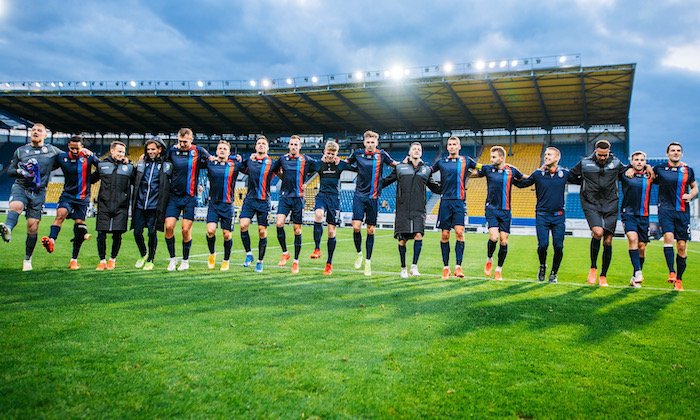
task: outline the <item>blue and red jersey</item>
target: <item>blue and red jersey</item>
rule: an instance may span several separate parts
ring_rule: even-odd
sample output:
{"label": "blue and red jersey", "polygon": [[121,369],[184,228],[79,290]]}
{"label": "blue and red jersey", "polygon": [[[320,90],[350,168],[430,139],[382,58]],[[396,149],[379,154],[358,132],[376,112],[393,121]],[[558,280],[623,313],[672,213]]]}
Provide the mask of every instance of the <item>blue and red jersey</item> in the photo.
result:
{"label": "blue and red jersey", "polygon": [[649,216],[649,207],[652,183],[645,171],[640,172],[636,172],[631,179],[626,176],[621,176],[623,198],[621,208],[622,213],[638,216]]}
{"label": "blue and red jersey", "polygon": [[240,171],[248,175],[247,187],[248,189],[246,198],[252,197],[261,200],[270,200],[270,191],[271,181],[275,174],[272,169],[273,163],[272,159],[267,155],[260,157],[254,153],[247,159],[241,162]]}
{"label": "blue and red jersey", "polygon": [[384,177],[383,172],[383,166],[394,166],[395,162],[385,150],[378,149],[370,153],[363,149],[356,149],[346,160],[347,164],[356,164],[358,174],[355,194],[358,195],[366,196],[372,199],[377,199],[381,192],[381,182]]}
{"label": "blue and red jersey", "polygon": [[432,167],[431,172],[440,172],[441,179],[440,183],[442,187],[442,199],[454,199],[464,201],[466,198],[466,188],[469,171],[477,168],[477,164],[472,158],[460,156],[456,158],[451,158],[448,156],[437,161]]}
{"label": "blue and red jersey", "polygon": [[480,177],[485,176],[487,180],[487,187],[488,191],[485,206],[486,209],[501,210],[511,210],[512,202],[511,197],[513,181],[522,178],[522,173],[516,168],[506,164],[503,168],[499,169],[493,165],[483,165],[481,169],[476,172]]}
{"label": "blue and red jersey", "polygon": [[193,197],[197,195],[197,189],[200,171],[211,155],[203,148],[192,144],[189,149],[182,151],[176,146],[173,146],[167,150],[166,161],[172,162],[173,166],[173,171],[170,182],[170,190],[172,194],[179,196],[184,196],[188,195]]}
{"label": "blue and red jersey", "polygon": [[277,159],[273,164],[272,171],[276,173],[282,171],[281,177],[282,181],[281,192],[281,196],[292,197],[304,197],[304,184],[307,178],[314,170],[314,166],[315,160],[304,155],[291,156],[290,154],[285,154]]}
{"label": "blue and red jersey", "polygon": [[58,156],[58,164],[64,175],[65,181],[62,196],[77,200],[90,200],[91,184],[90,177],[92,170],[92,166],[97,167],[100,161],[94,154],[88,157],[81,152],[78,156],[74,156],[69,152],[61,152]]}
{"label": "blue and red jersey", "polygon": [[209,193],[210,199],[214,204],[223,203],[230,204],[234,202],[234,192],[236,180],[238,173],[238,167],[240,164],[231,159],[222,162],[218,160],[210,161],[206,163],[210,188]]}
{"label": "blue and red jersey", "polygon": [[686,165],[682,165],[675,167],[666,164],[662,165],[658,165],[653,168],[656,176],[654,182],[659,184],[658,201],[659,209],[673,210],[681,212],[689,212],[689,206],[682,198],[683,195],[690,192],[691,186],[695,181],[694,173],[693,169]]}

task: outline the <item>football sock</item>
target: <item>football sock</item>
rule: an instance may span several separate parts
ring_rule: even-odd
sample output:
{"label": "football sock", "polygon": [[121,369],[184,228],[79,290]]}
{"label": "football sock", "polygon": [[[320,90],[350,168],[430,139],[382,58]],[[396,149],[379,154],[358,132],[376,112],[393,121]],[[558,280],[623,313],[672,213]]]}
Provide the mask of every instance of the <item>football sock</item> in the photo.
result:
{"label": "football sock", "polygon": [[207,241],[208,249],[210,254],[214,254],[215,253],[215,249],[216,237],[215,235],[211,237],[208,236],[206,237]]}
{"label": "football sock", "polygon": [[169,238],[165,237],[166,244],[170,258],[174,258],[176,256],[175,247],[175,238],[173,237]]}
{"label": "football sock", "polygon": [[230,256],[232,248],[232,239],[227,239],[229,240],[224,240],[224,260],[227,261],[230,259]]}
{"label": "football sock", "polygon": [[301,252],[302,244],[302,234],[296,235],[295,233],[294,238],[294,259],[298,261],[300,253]]}
{"label": "football sock", "polygon": [[640,269],[643,269],[644,263],[645,261],[645,257],[641,256],[640,257]]}
{"label": "football sock", "polygon": [[612,245],[603,245],[603,250],[602,265],[601,276],[606,276],[611,262],[612,256]]}
{"label": "football sock", "polygon": [[490,238],[487,242],[487,256],[488,258],[492,258],[496,249],[497,241],[491,241]]}
{"label": "football sock", "polygon": [[508,246],[507,244],[505,245],[500,245],[498,255],[498,262],[497,267],[502,267],[506,258],[508,250]]}
{"label": "football sock", "polygon": [[406,254],[407,248],[405,244],[401,246],[399,243],[398,248],[400,258],[401,268],[406,268]]}
{"label": "football sock", "polygon": [[241,231],[240,235],[241,237],[242,244],[244,248],[244,249],[247,253],[251,251],[251,242],[250,238],[249,231]]}
{"label": "football sock", "polygon": [[413,254],[413,259],[412,263],[415,265],[419,263],[418,262],[422,248],[422,245],[423,241],[421,240],[416,240],[414,241]]}
{"label": "football sock", "polygon": [[150,231],[149,229],[148,238],[149,236],[148,243],[148,260],[149,262],[153,262],[154,260],[157,248],[158,240],[157,232],[156,230]]}
{"label": "football sock", "polygon": [[677,279],[682,281],[682,277],[684,272],[686,268],[686,263],[687,257],[682,257],[678,256],[676,257],[677,275]]}
{"label": "football sock", "polygon": [[597,260],[600,249],[601,241],[601,239],[592,238],[590,244],[590,250],[591,268],[597,268]]}
{"label": "football sock", "polygon": [[449,242],[440,242],[441,252],[442,254],[443,266],[447,267],[449,264],[450,246]]}
{"label": "football sock", "polygon": [[455,244],[456,264],[457,265],[461,266],[462,264],[465,247],[465,243],[466,242],[457,240]]}
{"label": "football sock", "polygon": [[288,252],[286,242],[286,233],[284,229],[284,227],[277,227],[277,235],[278,241],[283,252],[284,253]]}
{"label": "football sock", "polygon": [[103,231],[99,231],[97,235],[97,240],[96,238],[98,253],[98,255],[101,261],[106,259],[106,240],[107,234]]}
{"label": "football sock", "polygon": [[627,252],[629,252],[630,259],[633,267],[634,272],[641,270],[641,264],[640,260],[639,251],[638,249],[631,249]]}
{"label": "football sock", "polygon": [[189,259],[190,251],[192,243],[192,240],[188,241],[184,241],[182,242],[183,252],[183,258],[184,260],[188,260]]}
{"label": "football sock", "polygon": [[546,264],[547,254],[547,247],[545,246],[538,246],[537,251],[539,259],[539,263],[540,265],[544,265]]}
{"label": "football sock", "polygon": [[556,274],[557,273],[563,258],[563,247],[554,247],[554,253],[552,265],[552,269],[551,271]]}
{"label": "football sock", "polygon": [[52,225],[50,228],[50,232],[49,237],[55,240],[57,239],[61,229],[61,226],[56,225]]}
{"label": "football sock", "polygon": [[260,238],[259,241],[258,245],[259,249],[259,256],[258,260],[263,262],[265,254],[267,243],[267,237],[263,238]]}
{"label": "football sock", "polygon": [[674,267],[674,252],[673,245],[668,246],[664,245],[664,254],[667,265],[669,272],[675,272]]}
{"label": "football sock", "polygon": [[336,238],[334,237],[332,238],[328,238],[327,242],[328,252],[327,263],[332,263],[333,255],[336,245]]}
{"label": "football sock", "polygon": [[77,259],[83,242],[85,241],[84,237],[88,231],[86,225],[82,224],[74,224],[74,230],[73,247],[72,258]]}
{"label": "football sock", "polygon": [[32,255],[37,242],[37,234],[27,234],[27,236],[25,244],[25,260],[27,260],[31,259]]}
{"label": "football sock", "polygon": [[358,232],[353,231],[353,238],[357,254],[361,252],[362,237],[361,232],[358,231]]}
{"label": "football sock", "polygon": [[7,216],[5,225],[11,230],[13,230],[16,225],[17,225],[20,214],[14,211],[9,210]]}
{"label": "football sock", "polygon": [[313,234],[315,246],[315,249],[320,249],[320,244],[322,236],[323,230],[323,228],[322,223],[318,222],[314,222]]}
{"label": "football sock", "polygon": [[112,236],[113,240],[111,253],[111,257],[112,259],[116,259],[120,250],[122,242],[122,236],[123,232],[113,232]]}
{"label": "football sock", "polygon": [[374,243],[375,235],[373,234],[369,234],[367,235],[366,244],[366,259],[371,260]]}

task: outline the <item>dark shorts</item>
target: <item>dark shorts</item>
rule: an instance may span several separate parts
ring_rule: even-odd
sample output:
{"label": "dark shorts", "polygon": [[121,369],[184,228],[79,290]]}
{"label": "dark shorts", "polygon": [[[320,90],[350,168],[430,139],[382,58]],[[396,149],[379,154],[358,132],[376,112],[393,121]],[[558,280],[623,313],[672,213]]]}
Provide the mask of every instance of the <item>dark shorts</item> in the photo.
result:
{"label": "dark shorts", "polygon": [[291,197],[281,196],[279,201],[277,215],[283,214],[286,218],[291,211],[291,220],[293,224],[303,224],[303,212],[305,205],[305,201],[303,197]]}
{"label": "dark shorts", "polygon": [[398,233],[394,235],[395,238],[400,241],[405,241],[412,240],[414,239],[416,234],[422,232],[417,232],[413,233]]}
{"label": "dark shorts", "polygon": [[565,235],[565,216],[564,212],[553,213],[543,212],[536,212],[536,229],[538,244],[541,247],[549,247],[549,235],[551,231],[553,246],[556,248],[562,248]]}
{"label": "dark shorts", "polygon": [[315,210],[321,209],[325,211],[327,224],[336,226],[340,225],[341,221],[340,200],[338,195],[332,195],[320,193],[316,195],[314,211]]}
{"label": "dark shorts", "polygon": [[179,218],[182,213],[183,219],[194,221],[195,209],[197,203],[197,198],[189,195],[180,196],[174,195],[170,195],[169,198],[165,213],[165,218]]}
{"label": "dark shorts", "polygon": [[240,215],[240,219],[251,219],[256,215],[258,225],[263,226],[269,226],[268,217],[270,210],[270,202],[266,200],[262,200],[251,197],[246,197],[243,202],[243,203]]}
{"label": "dark shorts", "polygon": [[132,224],[134,231],[143,231],[143,229],[147,228],[149,232],[156,232],[156,224],[157,210],[155,209],[148,210],[140,209],[134,209],[132,216]]}
{"label": "dark shorts", "polygon": [[659,217],[659,224],[663,233],[668,233],[673,232],[675,240],[681,240],[686,241],[690,240],[690,213],[667,209],[663,208],[659,208],[658,219]]}
{"label": "dark shorts", "polygon": [[449,230],[457,226],[465,226],[466,205],[463,200],[441,199],[439,208],[437,225],[440,230]]}
{"label": "dark shorts", "polygon": [[588,210],[584,209],[584,214],[591,230],[595,227],[599,227],[603,228],[605,232],[610,233],[614,233],[616,228],[617,220],[617,211],[611,212],[602,212],[594,210]]}
{"label": "dark shorts", "polygon": [[26,218],[41,219],[46,195],[46,190],[42,189],[38,191],[33,191],[25,189],[23,186],[17,184],[13,184],[10,192],[9,202],[18,201],[23,203]]}
{"label": "dark shorts", "polygon": [[353,201],[353,213],[352,220],[364,221],[368,225],[376,226],[378,211],[378,199],[373,199],[363,195],[359,195],[355,194]]}
{"label": "dark shorts", "polygon": [[234,215],[234,208],[232,203],[217,203],[209,202],[206,220],[207,223],[219,223],[222,230],[232,231],[232,223]]}
{"label": "dark shorts", "polygon": [[640,242],[649,243],[649,216],[642,216],[622,213],[622,220],[625,232],[636,232],[638,235],[638,239]]}
{"label": "dark shorts", "polygon": [[67,218],[75,220],[85,220],[87,215],[87,211],[89,206],[89,199],[79,200],[81,199],[74,199],[68,196],[62,194],[59,199],[57,206],[58,209],[63,208],[67,210],[68,214]]}
{"label": "dark shorts", "polygon": [[510,228],[511,224],[512,214],[510,210],[505,210],[485,209],[485,217],[487,224],[487,228],[498,228],[500,232],[510,233]]}

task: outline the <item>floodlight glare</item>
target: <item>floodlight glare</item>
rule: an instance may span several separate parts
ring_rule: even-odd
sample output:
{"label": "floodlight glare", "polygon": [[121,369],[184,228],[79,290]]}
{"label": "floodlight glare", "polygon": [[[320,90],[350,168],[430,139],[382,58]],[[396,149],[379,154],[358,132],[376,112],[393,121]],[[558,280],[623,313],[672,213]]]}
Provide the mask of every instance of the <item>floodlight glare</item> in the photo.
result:
{"label": "floodlight glare", "polygon": [[316,76],[312,76],[311,80],[314,84],[318,82],[318,77]]}
{"label": "floodlight glare", "polygon": [[402,78],[404,74],[404,69],[398,66],[395,67],[391,69],[391,76],[392,78],[397,80]]}
{"label": "floodlight glare", "polygon": [[257,83],[256,82],[255,80],[250,80],[249,84],[250,84],[251,87],[255,87]]}
{"label": "floodlight glare", "polygon": [[84,81],[81,83],[83,87],[86,87],[87,86],[87,82]]}
{"label": "floodlight glare", "polygon": [[562,64],[566,62],[567,58],[566,56],[560,56],[559,59],[559,63],[561,63]]}
{"label": "floodlight glare", "polygon": [[353,76],[356,80],[361,81],[363,80],[363,72],[361,71],[356,71]]}
{"label": "floodlight glare", "polygon": [[404,74],[406,76],[410,75],[410,69],[404,69],[403,75]]}
{"label": "floodlight glare", "polygon": [[495,68],[496,64],[496,63],[497,62],[493,61],[489,63],[488,67],[492,69],[493,68]]}
{"label": "floodlight glare", "polygon": [[287,84],[290,85],[294,82],[293,81],[291,78],[287,78],[286,81]]}
{"label": "floodlight glare", "polygon": [[502,60],[500,63],[500,68],[503,68],[507,66],[507,62],[506,60]]}
{"label": "floodlight glare", "polygon": [[485,62],[482,60],[480,60],[476,62],[476,68],[479,70],[483,70],[485,67]]}
{"label": "floodlight glare", "polygon": [[204,82],[200,80],[198,81],[197,82],[197,86],[201,88],[202,87],[204,86]]}
{"label": "floodlight glare", "polygon": [[454,69],[454,65],[450,62],[448,62],[444,64],[443,67],[445,73],[451,73]]}
{"label": "floodlight glare", "polygon": [[41,87],[41,83],[37,82],[35,82],[35,86],[37,87]]}
{"label": "floodlight glare", "polygon": [[390,77],[391,75],[391,71],[389,70],[385,70],[384,72],[384,76],[386,77]]}
{"label": "floodlight glare", "polygon": [[58,83],[59,87],[63,87],[64,86],[63,82],[60,82]]}
{"label": "floodlight glare", "polygon": [[56,83],[55,82],[51,82],[51,87],[56,87]]}
{"label": "floodlight glare", "polygon": [[515,67],[519,64],[518,60],[512,60],[511,63],[511,67]]}
{"label": "floodlight glare", "polygon": [[263,79],[262,82],[262,86],[266,88],[270,86],[270,81],[267,79]]}
{"label": "floodlight glare", "polygon": [[131,82],[129,83],[131,87],[136,87],[137,84],[136,81],[132,80],[133,81],[129,81]]}

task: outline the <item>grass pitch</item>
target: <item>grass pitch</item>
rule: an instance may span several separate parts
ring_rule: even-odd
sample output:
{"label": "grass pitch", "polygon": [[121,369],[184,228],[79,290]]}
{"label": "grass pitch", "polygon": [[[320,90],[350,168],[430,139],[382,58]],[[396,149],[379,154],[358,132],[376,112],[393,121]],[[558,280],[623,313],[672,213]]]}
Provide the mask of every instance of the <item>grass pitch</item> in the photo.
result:
{"label": "grass pitch", "polygon": [[[467,235],[464,280],[440,281],[441,264],[438,233],[427,233],[419,266],[423,277],[400,280],[397,248],[390,231],[378,231],[373,260],[374,275],[369,279],[351,268],[355,253],[350,229],[339,229],[334,276],[324,278],[325,234],[322,260],[308,260],[313,247],[311,229],[305,229],[300,275],[275,267],[280,253],[274,234],[270,235],[265,271],[261,275],[239,265],[244,258],[236,229],[231,272],[207,271],[204,223],[195,223],[191,271],[166,273],[166,247],[161,234],[155,272],[133,269],[137,253],[131,233],[126,234],[115,272],[94,272],[98,260],[94,240],[83,245],[80,271],[67,270],[72,222],[68,222],[51,256],[38,245],[31,274],[20,272],[24,247],[23,226],[17,227],[11,244],[0,244],[0,413],[4,417],[319,417],[696,417],[700,411],[700,247],[691,243],[684,292],[673,292],[666,281],[661,243],[650,243],[645,269],[646,280],[641,291],[628,288],[631,270],[625,241],[615,240],[609,289],[585,286],[589,240],[566,238],[564,259],[557,286],[535,282],[537,263],[535,237],[512,237],[502,283],[483,278],[486,235]],[[42,234],[48,232],[49,219],[42,223]],[[293,236],[288,226],[289,249]]]}

